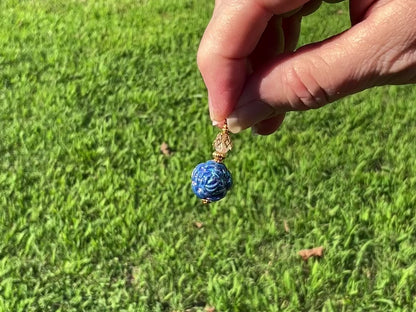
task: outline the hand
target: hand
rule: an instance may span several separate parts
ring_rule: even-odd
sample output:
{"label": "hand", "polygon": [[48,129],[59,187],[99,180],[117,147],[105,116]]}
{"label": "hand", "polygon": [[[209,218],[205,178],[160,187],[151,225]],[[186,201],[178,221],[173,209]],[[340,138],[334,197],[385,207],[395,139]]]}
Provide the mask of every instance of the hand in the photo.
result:
{"label": "hand", "polygon": [[216,0],[213,16],[203,36],[198,53],[198,65],[208,90],[210,114],[214,124],[220,125],[227,117],[230,130],[235,133],[251,126],[259,134],[270,134],[277,130],[282,122],[287,111],[317,108],[348,95],[379,85],[416,83],[416,0],[350,0],[350,15],[352,26],[349,30],[320,42],[307,45],[293,52],[296,46],[302,17],[318,8],[321,0]]}

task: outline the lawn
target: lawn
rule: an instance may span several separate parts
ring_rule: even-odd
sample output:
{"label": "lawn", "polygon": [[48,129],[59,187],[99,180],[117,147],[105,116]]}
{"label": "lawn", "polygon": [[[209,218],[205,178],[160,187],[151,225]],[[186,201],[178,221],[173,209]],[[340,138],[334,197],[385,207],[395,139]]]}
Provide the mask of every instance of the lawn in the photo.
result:
{"label": "lawn", "polygon": [[[234,188],[223,201],[203,206],[191,192],[190,175],[194,165],[210,159],[212,142],[217,132],[210,123],[204,86],[195,62],[199,40],[210,17],[213,1],[183,0],[33,1],[1,0],[0,8],[0,311],[164,311],[342,311],[416,311],[416,126],[416,87],[396,86],[372,89],[339,101],[319,110],[289,114],[280,130],[269,137],[254,136],[248,131],[232,136],[234,147],[226,162],[234,178]],[[319,14],[305,18],[301,43],[322,39],[348,27],[347,3],[324,5]],[[324,256],[303,261],[298,253],[301,249],[324,246]],[[159,150],[164,141],[172,152],[166,155]]]}

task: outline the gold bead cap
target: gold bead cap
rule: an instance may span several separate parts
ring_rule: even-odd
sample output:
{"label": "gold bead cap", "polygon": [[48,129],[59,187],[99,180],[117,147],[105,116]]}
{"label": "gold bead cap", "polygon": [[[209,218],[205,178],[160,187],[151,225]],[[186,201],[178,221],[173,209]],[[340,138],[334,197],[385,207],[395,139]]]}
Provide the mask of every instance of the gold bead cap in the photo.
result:
{"label": "gold bead cap", "polygon": [[214,161],[221,163],[226,157],[227,152],[231,150],[232,148],[232,144],[229,133],[227,122],[225,121],[221,132],[217,134],[216,138],[213,143],[213,147],[215,150],[213,153]]}

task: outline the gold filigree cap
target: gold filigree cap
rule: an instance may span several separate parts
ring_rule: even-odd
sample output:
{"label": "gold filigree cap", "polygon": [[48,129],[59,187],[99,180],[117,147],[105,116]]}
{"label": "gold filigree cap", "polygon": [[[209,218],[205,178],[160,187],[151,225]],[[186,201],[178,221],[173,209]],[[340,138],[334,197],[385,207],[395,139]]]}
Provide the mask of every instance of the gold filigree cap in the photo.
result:
{"label": "gold filigree cap", "polygon": [[232,148],[232,144],[228,129],[227,123],[225,120],[222,130],[216,137],[216,138],[213,143],[213,149],[214,147],[215,151],[213,154],[214,158],[214,160],[218,162],[222,162],[223,159],[225,159],[227,152],[231,150]]}

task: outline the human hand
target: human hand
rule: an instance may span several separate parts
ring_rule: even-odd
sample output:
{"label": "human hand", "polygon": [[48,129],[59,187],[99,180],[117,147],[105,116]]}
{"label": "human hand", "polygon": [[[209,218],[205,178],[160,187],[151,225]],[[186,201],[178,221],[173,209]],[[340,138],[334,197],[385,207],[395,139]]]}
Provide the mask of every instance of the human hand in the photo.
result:
{"label": "human hand", "polygon": [[198,53],[198,65],[208,90],[210,114],[214,124],[220,125],[227,117],[229,128],[233,133],[252,126],[257,133],[266,135],[275,132],[282,122],[287,111],[317,108],[348,95],[379,85],[416,83],[416,0],[350,0],[350,15],[352,26],[349,30],[320,42],[307,45],[293,52],[296,46],[302,16],[313,12],[320,4],[321,0],[216,0],[213,16],[203,36]]}

